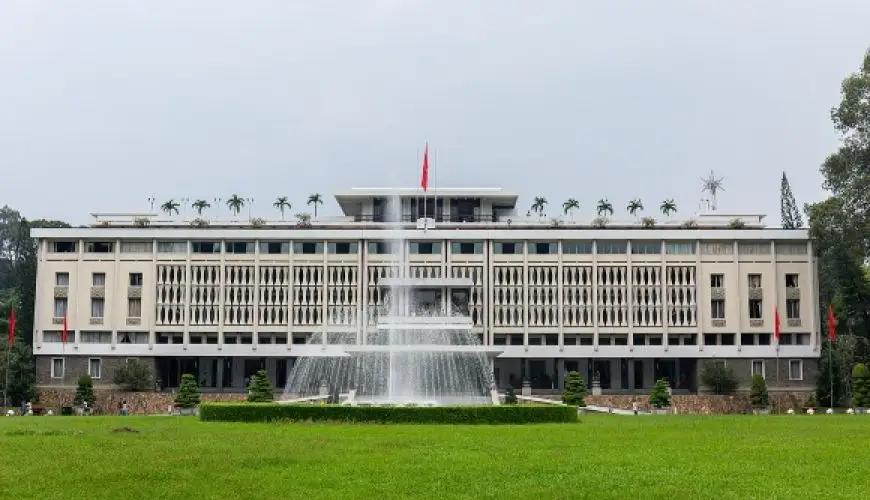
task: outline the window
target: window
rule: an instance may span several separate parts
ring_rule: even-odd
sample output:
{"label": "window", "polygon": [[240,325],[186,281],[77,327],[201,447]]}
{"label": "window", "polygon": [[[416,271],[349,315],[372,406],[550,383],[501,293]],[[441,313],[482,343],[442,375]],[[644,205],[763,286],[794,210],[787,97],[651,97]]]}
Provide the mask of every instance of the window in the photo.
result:
{"label": "window", "polygon": [[384,241],[369,241],[367,244],[367,252],[372,254],[376,254],[380,255],[396,253],[395,250],[396,250],[395,245],[390,242]]}
{"label": "window", "polygon": [[88,374],[94,379],[99,379],[101,375],[101,358],[89,358],[88,363]]}
{"label": "window", "polygon": [[763,319],[762,310],[762,300],[758,299],[751,299],[748,301],[749,319]]}
{"label": "window", "polygon": [[64,317],[67,311],[68,298],[54,298],[54,317]]}
{"label": "window", "polygon": [[592,242],[578,241],[562,241],[562,250],[563,254],[593,254],[593,246]]}
{"label": "window", "polygon": [[785,284],[786,288],[799,288],[799,274],[785,274]]}
{"label": "window", "polygon": [[106,284],[106,273],[92,273],[92,286],[100,286],[104,287]]}
{"label": "window", "polygon": [[73,241],[54,241],[51,248],[54,253],[76,253],[76,243]]}
{"label": "window", "polygon": [[356,254],[358,253],[358,243],[349,241],[350,242],[330,242],[328,245],[328,253],[341,255]]}
{"label": "window", "polygon": [[421,254],[425,255],[440,254],[441,252],[441,242],[411,242],[409,245],[409,250],[411,254]]}
{"label": "window", "polygon": [[725,300],[719,299],[712,299],[711,302],[711,319],[725,319]]}
{"label": "window", "polygon": [[187,243],[180,241],[164,241],[157,243],[157,249],[158,253],[187,253]]}
{"label": "window", "polygon": [[310,255],[323,254],[323,243],[319,242],[294,242],[294,253],[299,254],[308,254]]}
{"label": "window", "polygon": [[86,253],[113,253],[113,242],[87,242],[86,247]]}
{"label": "window", "polygon": [[134,272],[129,274],[129,286],[138,287],[143,286],[143,277],[142,273]]}
{"label": "window", "polygon": [[111,332],[87,331],[89,332],[82,332],[80,339],[81,343],[90,344],[111,344]]}
{"label": "window", "polygon": [[739,254],[744,255],[770,255],[771,247],[769,243],[739,243],[738,248]]}
{"label": "window", "polygon": [[657,241],[633,241],[631,245],[631,253],[638,255],[643,255],[645,254],[652,255],[661,254],[661,242]]}
{"label": "window", "polygon": [[762,288],[762,278],[761,274],[749,274],[747,281],[749,288]]}
{"label": "window", "polygon": [[55,281],[57,286],[69,286],[70,280],[69,273],[65,272],[57,272]]}
{"label": "window", "polygon": [[128,241],[123,243],[122,241],[120,249],[121,253],[151,253],[153,249],[153,245],[151,241]]}
{"label": "window", "polygon": [[91,298],[91,318],[104,318],[104,310],[105,302],[103,298]]}
{"label": "window", "polygon": [[705,255],[733,255],[733,248],[734,248],[732,243],[722,243],[708,242],[701,244],[701,253]]}
{"label": "window", "polygon": [[765,364],[763,360],[751,360],[751,376],[760,375],[765,378]]}
{"label": "window", "polygon": [[260,242],[260,254],[289,254],[289,242]]}
{"label": "window", "polygon": [[130,318],[141,318],[141,314],[142,308],[141,298],[128,298],[128,307],[127,316]]}
{"label": "window", "polygon": [[710,284],[711,288],[724,288],[724,274],[710,274]]}
{"label": "window", "polygon": [[[224,244],[226,253],[231,254],[253,254],[255,246],[253,242],[233,241],[226,241]],[[210,253],[208,252],[202,252],[205,253]]]}
{"label": "window", "polygon": [[596,249],[598,254],[623,254],[627,253],[627,242],[597,242]]}
{"label": "window", "polygon": [[787,319],[800,319],[800,299],[786,299],[786,315]]}
{"label": "window", "polygon": [[528,242],[528,249],[530,254],[553,254],[557,253],[558,247],[557,243],[553,242]]}
{"label": "window", "polygon": [[213,254],[220,253],[220,245],[218,242],[208,241],[194,241],[191,245],[192,253],[203,254]]}
{"label": "window", "polygon": [[789,380],[798,381],[803,380],[803,364],[802,360],[789,360]]}
{"label": "window", "polygon": [[695,242],[682,242],[678,243],[674,242],[667,242],[665,248],[666,254],[673,255],[691,255],[696,253],[695,246]]}
{"label": "window", "polygon": [[482,254],[483,250],[483,242],[469,242],[455,241],[451,243],[451,253],[456,254],[462,254],[466,255],[471,254]]}
{"label": "window", "polygon": [[118,342],[124,344],[148,344],[148,333],[144,332],[118,332]]}
{"label": "window", "polygon": [[51,371],[51,378],[62,379],[64,376],[64,358],[52,358]]}
{"label": "window", "polygon": [[513,242],[494,242],[494,250],[493,250],[495,254],[522,254],[522,244]]}
{"label": "window", "polygon": [[799,243],[778,243],[776,246],[776,250],[778,254],[785,255],[807,255],[807,245]]}

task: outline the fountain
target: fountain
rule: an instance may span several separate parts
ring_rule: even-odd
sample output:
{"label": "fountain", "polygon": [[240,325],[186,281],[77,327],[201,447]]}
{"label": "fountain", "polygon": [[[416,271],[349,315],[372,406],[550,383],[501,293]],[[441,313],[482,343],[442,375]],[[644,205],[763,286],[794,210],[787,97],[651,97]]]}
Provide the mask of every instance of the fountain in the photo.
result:
{"label": "fountain", "polygon": [[[393,278],[382,278],[377,285],[386,291],[382,306],[378,309],[375,329],[366,335],[362,343],[343,345],[339,351],[331,350],[326,355],[302,357],[297,360],[289,376],[282,403],[293,403],[324,400],[353,405],[406,405],[419,406],[489,404],[498,403],[493,376],[491,360],[503,351],[499,348],[480,344],[468,312],[468,299],[474,283],[469,278],[409,278],[409,265],[406,246],[396,232],[391,242],[398,253]],[[399,220],[397,199],[392,201],[393,220]],[[313,335],[309,343],[321,343],[321,335]]]}

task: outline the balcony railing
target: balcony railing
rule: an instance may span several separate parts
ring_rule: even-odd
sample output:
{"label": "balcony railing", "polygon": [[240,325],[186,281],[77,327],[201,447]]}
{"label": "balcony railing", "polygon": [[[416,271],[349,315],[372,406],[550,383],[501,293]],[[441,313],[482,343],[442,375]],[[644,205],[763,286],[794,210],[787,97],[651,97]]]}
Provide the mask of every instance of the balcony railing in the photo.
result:
{"label": "balcony railing", "polygon": [[[442,214],[430,214],[427,218],[433,219],[437,222],[468,223],[493,222],[499,222],[499,218],[492,214],[464,215],[466,214],[452,214],[445,216]],[[379,215],[365,214],[354,216],[354,222],[362,222],[385,223],[391,221],[387,215]],[[421,214],[417,215],[410,213],[405,213],[400,216],[400,222],[407,223],[415,223],[420,219],[425,217]]]}

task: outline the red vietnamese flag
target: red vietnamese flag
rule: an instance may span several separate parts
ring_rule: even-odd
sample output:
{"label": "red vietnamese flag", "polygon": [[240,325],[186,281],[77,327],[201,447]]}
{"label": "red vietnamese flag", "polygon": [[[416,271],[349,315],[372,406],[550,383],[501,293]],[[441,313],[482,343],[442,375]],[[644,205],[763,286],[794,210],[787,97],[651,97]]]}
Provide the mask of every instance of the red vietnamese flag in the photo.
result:
{"label": "red vietnamese flag", "polygon": [[777,341],[778,342],[780,338],[780,317],[778,312],[778,308],[775,308],[774,315],[774,337]]}
{"label": "red vietnamese flag", "polygon": [[62,325],[61,339],[63,344],[67,343],[68,335],[67,314],[65,311],[64,313]]}
{"label": "red vietnamese flag", "polygon": [[828,333],[830,342],[834,342],[836,339],[835,325],[836,325],[834,313],[832,305],[833,304],[829,304],[827,317],[828,323]]}
{"label": "red vietnamese flag", "polygon": [[8,345],[12,346],[14,342],[15,331],[16,325],[16,317],[14,307],[12,307],[8,322]]}
{"label": "red vietnamese flag", "polygon": [[420,184],[424,192],[428,191],[429,179],[429,170],[428,147],[428,143],[426,143],[423,160],[422,169],[421,179]]}

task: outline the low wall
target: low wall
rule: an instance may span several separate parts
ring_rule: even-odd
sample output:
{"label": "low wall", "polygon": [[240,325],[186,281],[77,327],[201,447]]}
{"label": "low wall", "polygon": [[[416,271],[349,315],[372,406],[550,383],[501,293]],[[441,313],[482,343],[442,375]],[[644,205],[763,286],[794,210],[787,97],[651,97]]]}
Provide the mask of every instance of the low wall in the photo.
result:
{"label": "low wall", "polygon": [[[167,413],[169,406],[173,404],[175,394],[169,393],[145,392],[136,393],[111,390],[94,389],[96,403],[89,402],[90,406],[99,412],[118,414],[120,402],[126,401],[131,414],[154,414]],[[75,389],[39,389],[38,394],[39,405],[56,411],[63,406],[72,406],[75,393]],[[229,393],[215,394],[205,393],[200,396],[203,402],[226,402],[245,401],[248,395],[244,393]]]}
{"label": "low wall", "polygon": [[[748,394],[739,394],[731,396],[703,395],[675,395],[670,397],[672,406],[678,414],[713,414],[748,413],[752,411]],[[637,402],[640,410],[647,410],[651,407],[648,403],[649,395],[605,395],[597,396],[587,395],[584,402],[588,405],[611,407],[620,409],[631,410],[633,402]],[[769,394],[770,406],[775,412],[784,412],[791,408],[802,408],[810,396],[811,392],[773,392]]]}

